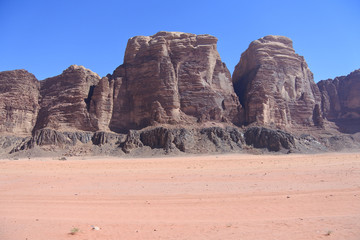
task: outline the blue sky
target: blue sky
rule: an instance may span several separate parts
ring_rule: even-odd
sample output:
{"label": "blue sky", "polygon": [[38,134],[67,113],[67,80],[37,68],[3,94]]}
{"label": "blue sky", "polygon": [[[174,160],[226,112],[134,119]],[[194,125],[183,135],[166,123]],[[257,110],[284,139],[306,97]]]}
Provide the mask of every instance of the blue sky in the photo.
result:
{"label": "blue sky", "polygon": [[95,1],[69,0],[56,1],[48,0],[0,0],[0,71],[18,69],[25,69],[34,74],[40,80],[57,75],[72,64],[82,65],[103,76],[113,71],[118,65],[122,64],[127,41],[131,37],[139,35],[152,35],[159,31],[176,31],[200,34],[211,34],[218,38],[218,50],[222,59],[232,73],[242,54],[252,41],[267,35],[281,35],[289,37],[293,40],[296,52],[304,57],[314,75],[315,81],[345,75],[360,67],[360,0],[338,0],[267,1],[263,0],[251,1],[174,0],[170,1],[143,0],[131,1],[100,0]]}

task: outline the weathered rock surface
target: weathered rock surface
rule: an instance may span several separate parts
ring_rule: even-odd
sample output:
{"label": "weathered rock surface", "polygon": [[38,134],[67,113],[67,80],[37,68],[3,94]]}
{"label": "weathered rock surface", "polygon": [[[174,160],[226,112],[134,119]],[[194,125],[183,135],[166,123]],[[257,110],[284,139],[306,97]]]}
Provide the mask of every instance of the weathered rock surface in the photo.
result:
{"label": "weathered rock surface", "polygon": [[91,123],[93,127],[97,130],[104,131],[110,131],[109,126],[112,115],[113,107],[113,99],[114,81],[109,81],[108,77],[103,77],[99,82],[94,89],[90,102],[90,108],[89,110]]}
{"label": "weathered rock surface", "polygon": [[[87,69],[81,66],[72,65],[61,74],[52,78],[48,78],[40,82],[41,86],[40,90],[41,98],[40,104],[41,108],[39,112],[38,120],[35,129],[50,128],[60,131],[76,131],[80,130],[87,131],[95,131],[99,129],[98,127],[99,123],[94,123],[91,118],[90,114],[91,100],[94,90],[100,79],[98,75]],[[96,108],[94,105],[94,115],[96,115]],[[97,97],[101,99],[101,96]]]}
{"label": "weathered rock surface", "polygon": [[43,129],[36,131],[33,137],[27,137],[23,138],[7,136],[8,137],[0,137],[0,142],[1,152],[7,151],[7,153],[19,154],[27,150],[27,155],[37,156],[39,149],[47,152],[60,153],[65,156],[72,156],[100,154],[113,155],[117,156],[125,154],[131,156],[148,156],[160,154],[174,154],[189,153],[194,154],[242,152],[255,153],[277,152],[288,153],[312,153],[328,151],[340,151],[346,149],[350,149],[354,150],[360,148],[360,135],[355,134],[351,135],[346,134],[334,136],[325,136],[316,138],[308,134],[304,134],[297,136],[287,132],[260,127],[250,127],[243,131],[236,127],[212,127],[198,128],[176,127],[173,126],[169,127],[151,127],[140,130],[132,130],[127,134],[120,134],[105,132],[61,132],[51,129]]}
{"label": "weathered rock surface", "polygon": [[16,70],[12,71],[8,71],[0,72],[0,134],[30,135],[36,122],[37,116],[39,109],[39,83],[35,76],[25,70]]}
{"label": "weathered rock surface", "polygon": [[241,108],[237,97],[234,92],[229,71],[221,60],[216,48],[217,39],[209,35],[199,35],[175,32],[160,32],[150,37],[139,36],[131,38],[128,42],[123,65],[119,66],[112,75],[114,82],[114,110],[110,125],[110,129],[117,132],[129,129],[140,129],[150,125],[162,124],[193,123],[207,121],[228,122],[239,123],[240,112]]}
{"label": "weathered rock surface", "polygon": [[[84,67],[72,65],[61,74],[40,82],[31,74],[24,70],[0,72],[0,155],[12,153],[16,156],[50,156],[57,153],[61,156],[100,155],[112,155],[145,156],[161,154],[246,152],[261,153],[269,151],[292,152],[317,152],[347,149],[360,149],[360,69],[346,76],[324,81],[316,85],[304,59],[295,53],[290,39],[278,36],[268,36],[253,42],[243,54],[231,80],[230,74],[216,50],[217,39],[209,35],[198,35],[174,32],[160,32],[150,37],[135,37],[129,40],[123,65],[119,66],[112,74],[102,78]],[[233,125],[252,124],[245,129]]]}
{"label": "weathered rock surface", "polygon": [[322,102],[322,112],[324,117],[328,120],[336,122],[340,126],[340,130],[351,133],[360,131],[360,69],[358,69],[346,76],[337,77],[334,79],[323,80],[318,83],[318,86],[321,92]]}
{"label": "weathered rock surface", "polygon": [[8,148],[12,146],[10,153],[14,153],[25,150],[30,150],[36,147],[43,147],[52,146],[58,149],[69,149],[77,147],[80,145],[87,145],[90,149],[93,145],[106,148],[109,144],[112,149],[120,149],[125,153],[131,153],[139,149],[149,148],[150,149],[158,149],[166,153],[178,152],[189,153],[227,152],[236,152],[240,151],[245,143],[243,133],[234,127],[229,127],[223,128],[219,127],[199,128],[200,129],[182,128],[153,127],[140,130],[132,130],[127,134],[120,134],[104,132],[62,132],[47,128],[35,131],[34,136],[21,139],[5,138],[0,140],[0,145],[4,146],[1,148]]}
{"label": "weathered rock surface", "polygon": [[134,130],[130,130],[128,134],[127,135],[126,139],[122,144],[121,142],[120,146],[125,153],[130,153],[132,150],[143,147],[144,146],[140,139],[140,134],[138,131]]}
{"label": "weathered rock surface", "polygon": [[16,136],[12,135],[14,136],[0,136],[0,155],[3,153],[7,154],[14,151],[13,150],[13,149],[18,146],[23,145],[23,142],[28,142],[26,141],[30,139],[30,137],[24,137]]}
{"label": "weathered rock surface", "polygon": [[251,145],[256,148],[266,148],[270,151],[279,151],[283,148],[288,150],[295,147],[295,138],[291,134],[278,130],[273,130],[265,128],[259,127],[251,127],[245,131],[244,136],[245,136],[246,144]]}
{"label": "weathered rock surface", "polygon": [[94,133],[91,139],[92,143],[99,146],[109,144],[118,145],[121,143],[125,142],[126,138],[126,135],[124,134],[119,134],[108,132],[98,132]]}
{"label": "weathered rock surface", "polygon": [[266,36],[266,37],[253,41],[242,55],[240,61],[235,68],[232,78],[235,90],[245,111],[244,124],[250,124],[255,122],[262,125],[284,128],[288,128],[295,125],[312,126],[321,122],[315,115],[316,120],[314,125],[313,116],[315,106],[321,104],[321,99],[319,90],[313,79],[313,75],[309,69],[303,57],[295,53],[290,39],[282,36]]}
{"label": "weathered rock surface", "polygon": [[157,127],[152,129],[141,131],[140,136],[140,140],[144,146],[148,146],[153,149],[156,148],[160,148],[168,152],[176,150],[187,153],[224,152],[232,152],[241,150],[244,143],[244,138],[242,133],[237,128],[229,127],[225,128],[217,127],[211,127],[198,129],[178,128],[171,128]]}
{"label": "weathered rock surface", "polygon": [[18,152],[22,150],[26,150],[34,148],[36,146],[54,146],[62,148],[68,146],[75,146],[79,142],[84,144],[89,142],[92,140],[93,132],[61,132],[51,129],[45,128],[40,130],[35,131],[34,135],[32,137],[28,137],[24,138],[22,142],[17,145],[12,149],[10,153]]}

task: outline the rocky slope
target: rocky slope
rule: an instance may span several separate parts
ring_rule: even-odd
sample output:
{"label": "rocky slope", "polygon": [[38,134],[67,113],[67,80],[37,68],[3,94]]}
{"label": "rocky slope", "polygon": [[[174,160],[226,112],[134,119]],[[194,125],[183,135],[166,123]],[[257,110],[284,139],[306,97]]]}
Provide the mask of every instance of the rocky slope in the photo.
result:
{"label": "rocky slope", "polygon": [[360,69],[358,69],[346,76],[336,77],[335,79],[331,79],[320,81],[318,84],[321,93],[322,103],[322,112],[324,117],[328,120],[335,122],[339,126],[341,131],[350,132],[356,132],[360,131]]}
{"label": "rocky slope", "polygon": [[122,134],[103,132],[62,132],[51,129],[45,129],[37,130],[32,137],[24,138],[22,142],[17,141],[17,145],[11,149],[11,153],[19,154],[23,151],[35,150],[36,148],[49,149],[59,152],[64,155],[76,155],[89,154],[102,151],[103,153],[120,155],[124,154],[137,155],[151,155],[155,153],[168,154],[190,153],[194,154],[199,153],[219,153],[247,151],[256,148],[265,149],[276,152],[281,151],[285,153],[291,150],[296,150],[295,138],[289,134],[281,131],[254,127],[248,129],[244,132],[240,129],[236,127],[224,126],[219,126],[199,128],[193,128],[186,126],[163,126],[159,127],[151,127],[140,130],[131,130],[126,134]]}
{"label": "rocky slope", "polygon": [[8,71],[0,72],[0,134],[30,135],[35,125],[39,108],[39,88],[40,84],[33,74],[30,73],[25,70],[17,70],[13,71]]}
{"label": "rocky slope", "polygon": [[131,38],[128,43],[125,54],[124,63],[115,70],[112,76],[115,82],[114,109],[110,127],[114,131],[123,131],[129,129],[137,129],[156,124],[168,124],[191,123],[210,121],[239,123],[241,107],[232,85],[231,76],[226,66],[221,60],[216,48],[217,39],[209,35],[201,35],[173,32],[160,32],[150,37],[140,36]]}
{"label": "rocky slope", "polygon": [[320,92],[313,80],[313,75],[309,69],[303,57],[296,54],[293,48],[292,41],[288,38],[280,36],[266,36],[251,43],[248,48],[241,56],[240,61],[235,68],[232,79],[234,84],[235,90],[245,111],[244,124],[256,123],[263,125],[288,129],[296,125],[307,126],[321,125],[321,120],[318,112],[314,115],[314,110],[320,106],[321,102]]}

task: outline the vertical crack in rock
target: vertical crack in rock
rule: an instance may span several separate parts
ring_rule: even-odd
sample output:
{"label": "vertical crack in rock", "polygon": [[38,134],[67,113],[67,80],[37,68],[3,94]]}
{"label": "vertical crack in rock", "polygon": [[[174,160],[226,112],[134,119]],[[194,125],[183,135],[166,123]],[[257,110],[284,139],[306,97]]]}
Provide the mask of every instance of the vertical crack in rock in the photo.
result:
{"label": "vertical crack in rock", "polygon": [[89,91],[87,98],[84,99],[84,100],[86,104],[86,108],[89,113],[90,109],[90,102],[94,92],[94,90],[96,86],[95,85],[91,85],[93,86],[90,86]]}

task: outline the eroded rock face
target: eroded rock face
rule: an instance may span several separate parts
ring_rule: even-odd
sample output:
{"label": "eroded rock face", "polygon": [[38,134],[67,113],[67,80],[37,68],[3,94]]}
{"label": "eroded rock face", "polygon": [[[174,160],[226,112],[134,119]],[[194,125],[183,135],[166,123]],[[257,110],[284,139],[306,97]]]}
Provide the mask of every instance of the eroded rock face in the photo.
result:
{"label": "eroded rock face", "polygon": [[114,81],[109,81],[108,77],[103,77],[99,82],[94,89],[90,102],[90,110],[89,108],[91,122],[92,126],[97,130],[105,131],[109,131],[109,124],[111,119],[113,108],[113,95]]}
{"label": "eroded rock face", "polygon": [[35,76],[25,70],[16,70],[12,71],[8,71],[0,72],[0,133],[5,134],[27,135],[31,135],[32,130],[36,122],[37,115],[39,110],[39,83]]}
{"label": "eroded rock face", "polygon": [[339,130],[343,130],[346,132],[356,132],[360,131],[360,69],[358,69],[346,76],[337,77],[334,79],[323,80],[318,83],[318,86],[321,92],[322,102],[322,108],[323,116],[327,119],[331,121],[335,121],[342,128]]}
{"label": "eroded rock face", "polygon": [[360,120],[360,69],[358,69],[346,76],[337,77],[334,79],[323,80],[318,83],[319,88],[321,92],[322,100],[322,110],[325,117],[330,120],[338,119],[359,118]]}
{"label": "eroded rock face", "polygon": [[256,148],[266,148],[270,151],[279,151],[283,148],[288,150],[295,147],[295,140],[293,136],[289,133],[278,130],[273,130],[265,128],[259,127],[251,127],[245,131],[244,136],[245,136],[246,144],[251,145]]}
{"label": "eroded rock face", "polygon": [[[232,78],[235,90],[245,111],[244,123],[249,124],[255,122],[267,126],[274,126],[283,128],[287,128],[294,125],[311,126],[315,125],[313,115],[316,105],[320,105],[321,98],[319,90],[313,79],[313,75],[309,69],[303,57],[296,54],[292,46],[292,42],[289,38],[280,36],[266,36],[266,37],[253,41],[242,55],[240,61],[235,68]],[[322,122],[315,115],[316,123]]]}
{"label": "eroded rock face", "polygon": [[[103,120],[97,123],[91,119],[90,113],[91,105],[91,101],[96,85],[100,82],[100,77],[91,71],[81,66],[72,65],[61,74],[57,76],[41,81],[41,87],[40,91],[41,97],[39,116],[35,129],[49,128],[62,131],[73,131],[77,130],[90,131],[94,131],[98,130],[98,125],[105,121]],[[94,116],[100,115],[97,112],[97,107],[93,104],[94,111]],[[97,93],[97,99],[102,99],[102,93]]]}
{"label": "eroded rock face", "polygon": [[[226,65],[222,63],[216,48],[217,39],[209,35],[200,35],[172,32],[161,32],[149,37],[135,37],[129,40],[123,65],[119,66],[112,75],[102,78],[81,66],[72,65],[58,76],[47,79],[39,83],[33,75],[24,70],[0,72],[0,139],[0,152],[17,154],[26,149],[26,155],[37,154],[38,150],[57,151],[68,156],[88,154],[130,154],[134,156],[163,153],[168,154],[226,152],[247,152],[258,153],[266,151],[295,152],[324,151],[328,149],[359,148],[359,134],[324,137],[326,132],[338,134],[337,130],[347,133],[360,132],[360,69],[345,77],[340,77],[314,84],[312,75],[303,58],[295,53],[290,38],[275,36],[268,36],[253,42],[243,54],[233,76],[236,95]],[[301,128],[301,126],[325,126],[313,136],[296,134],[304,129],[307,133],[316,129]],[[236,127],[232,124],[256,124],[244,130]],[[334,123],[324,121],[323,116]],[[241,107],[239,97],[245,108]]]}
{"label": "eroded rock face", "polygon": [[113,73],[114,85],[114,107],[110,128],[115,131],[120,131],[126,129],[137,129],[152,125],[166,123],[170,124],[183,123],[193,123],[199,121],[227,121],[235,123],[239,123],[239,113],[241,108],[237,97],[233,90],[230,73],[220,58],[216,48],[217,39],[209,35],[198,35],[174,32],[160,32],[150,37],[140,36],[131,38],[128,42],[123,65],[119,66]]}
{"label": "eroded rock face", "polygon": [[75,146],[79,142],[85,144],[92,140],[93,132],[83,132],[85,131],[77,132],[59,132],[53,129],[43,128],[45,129],[36,130],[32,137],[26,137],[11,150],[10,153],[13,153],[34,148],[36,146],[55,146],[61,148],[68,146]]}
{"label": "eroded rock face", "polygon": [[178,151],[188,153],[233,152],[241,150],[244,143],[244,136],[237,128],[231,127],[222,128],[220,127],[213,127],[198,129],[177,128],[156,127],[152,128],[149,128],[138,131],[133,131],[128,134],[128,137],[123,146],[128,147],[122,151],[129,153],[136,148],[149,147],[152,149],[162,149],[167,153]]}

